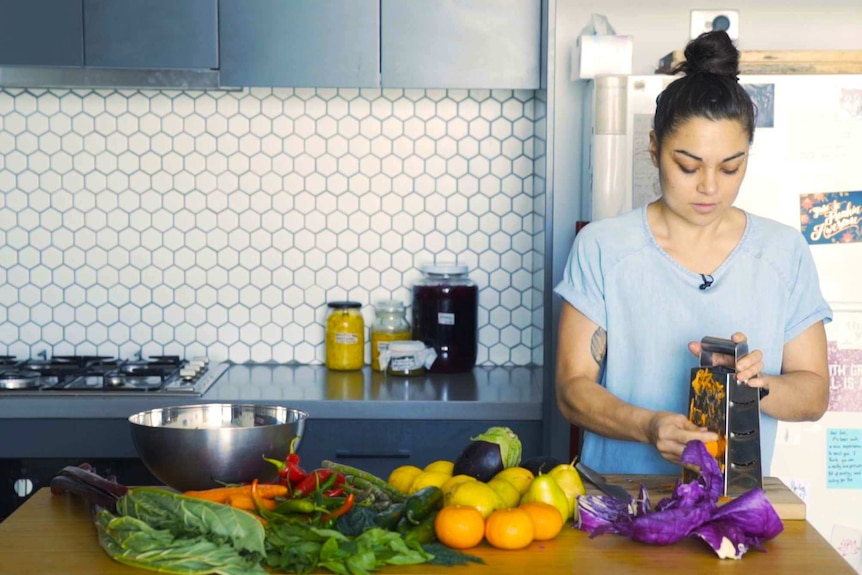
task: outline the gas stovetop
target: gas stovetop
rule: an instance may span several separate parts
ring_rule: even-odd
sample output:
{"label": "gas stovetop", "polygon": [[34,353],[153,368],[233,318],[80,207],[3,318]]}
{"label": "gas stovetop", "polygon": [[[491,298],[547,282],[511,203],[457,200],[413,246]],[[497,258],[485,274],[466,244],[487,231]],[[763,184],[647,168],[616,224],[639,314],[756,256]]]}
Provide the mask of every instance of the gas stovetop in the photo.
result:
{"label": "gas stovetop", "polygon": [[188,361],[177,356],[151,356],[145,359],[139,355],[134,359],[123,360],[104,356],[54,356],[49,359],[44,352],[36,359],[18,359],[12,356],[0,356],[0,396],[24,395],[45,397],[63,394],[68,395],[154,395],[201,396],[225,370],[228,364],[210,364],[206,357],[198,357]]}

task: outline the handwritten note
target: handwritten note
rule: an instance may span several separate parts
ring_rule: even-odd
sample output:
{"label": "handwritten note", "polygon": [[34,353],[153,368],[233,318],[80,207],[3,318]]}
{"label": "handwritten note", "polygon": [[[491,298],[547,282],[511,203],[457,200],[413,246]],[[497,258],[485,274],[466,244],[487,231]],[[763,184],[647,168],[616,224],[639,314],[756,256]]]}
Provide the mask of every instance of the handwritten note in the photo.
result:
{"label": "handwritten note", "polygon": [[857,572],[862,572],[862,531],[846,526],[836,524],[833,526],[830,539],[832,545]]}
{"label": "handwritten note", "polygon": [[862,429],[827,429],[827,489],[862,489]]}

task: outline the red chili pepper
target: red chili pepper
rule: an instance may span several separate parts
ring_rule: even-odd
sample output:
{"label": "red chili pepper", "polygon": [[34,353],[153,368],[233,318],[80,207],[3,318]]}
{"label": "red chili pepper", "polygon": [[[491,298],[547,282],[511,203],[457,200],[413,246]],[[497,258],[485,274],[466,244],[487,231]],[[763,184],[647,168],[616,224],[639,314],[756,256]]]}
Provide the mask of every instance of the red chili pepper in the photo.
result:
{"label": "red chili pepper", "polygon": [[337,487],[324,491],[323,495],[328,498],[339,497],[344,493],[344,487]]}
{"label": "red chili pepper", "polygon": [[347,496],[343,504],[337,508],[322,516],[320,522],[322,525],[326,526],[339,517],[340,517],[347,513],[353,506],[355,497],[353,493],[347,494]]}
{"label": "red chili pepper", "polygon": [[296,485],[305,479],[307,475],[306,471],[300,467],[299,462],[300,460],[298,455],[294,453],[290,453],[287,457],[286,464],[286,471],[287,479],[291,485]]}
{"label": "red chili pepper", "polygon": [[[329,479],[333,476],[333,471],[329,469],[317,469],[307,475],[304,479],[294,486],[293,497],[303,497],[315,492]],[[337,473],[333,482],[333,486],[342,485],[346,482],[342,473]]]}

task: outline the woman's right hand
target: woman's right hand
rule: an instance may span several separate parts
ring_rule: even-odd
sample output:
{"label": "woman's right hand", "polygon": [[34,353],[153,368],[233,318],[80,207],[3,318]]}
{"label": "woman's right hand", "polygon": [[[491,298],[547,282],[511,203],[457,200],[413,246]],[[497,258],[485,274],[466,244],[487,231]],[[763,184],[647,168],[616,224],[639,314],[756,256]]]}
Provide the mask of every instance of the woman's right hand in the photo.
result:
{"label": "woman's right hand", "polygon": [[700,427],[691,422],[684,415],[670,412],[656,412],[650,420],[646,435],[659,452],[663,458],[677,465],[682,465],[680,459],[687,442],[694,440],[699,440],[705,443],[718,440],[718,435],[704,427]]}

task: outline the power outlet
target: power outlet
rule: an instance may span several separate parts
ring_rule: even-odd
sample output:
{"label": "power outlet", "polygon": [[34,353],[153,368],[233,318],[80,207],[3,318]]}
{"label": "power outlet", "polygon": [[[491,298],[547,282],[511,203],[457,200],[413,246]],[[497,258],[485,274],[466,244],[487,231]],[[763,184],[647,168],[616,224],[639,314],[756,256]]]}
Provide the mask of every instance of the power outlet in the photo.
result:
{"label": "power outlet", "polygon": [[690,39],[694,39],[704,32],[715,30],[722,30],[726,31],[732,40],[737,40],[739,36],[739,12],[736,10],[691,10],[691,16]]}

